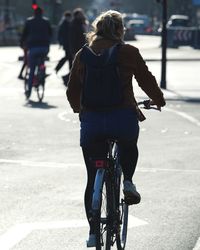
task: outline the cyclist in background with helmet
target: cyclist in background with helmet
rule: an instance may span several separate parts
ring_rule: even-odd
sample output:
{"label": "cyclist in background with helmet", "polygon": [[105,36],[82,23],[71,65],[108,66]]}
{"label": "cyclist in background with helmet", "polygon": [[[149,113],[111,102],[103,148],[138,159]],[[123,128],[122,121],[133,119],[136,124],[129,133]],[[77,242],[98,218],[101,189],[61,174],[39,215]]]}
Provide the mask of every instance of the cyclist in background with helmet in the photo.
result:
{"label": "cyclist in background with helmet", "polygon": [[31,93],[34,76],[35,69],[38,61],[38,59],[44,60],[49,51],[50,42],[52,34],[52,31],[51,26],[49,20],[45,17],[43,17],[43,10],[39,7],[37,7],[34,11],[34,16],[28,18],[25,23],[21,39],[21,45],[26,44],[28,51],[28,64],[30,69],[28,83],[28,87],[29,85],[28,91],[25,93],[28,100],[29,96],[30,98]]}
{"label": "cyclist in background with helmet", "polygon": [[117,56],[117,63],[122,85],[122,101],[119,105],[107,110],[99,111],[92,107],[87,108],[82,101],[82,94],[84,89],[86,66],[82,60],[84,48],[77,53],[74,60],[68,84],[67,93],[68,100],[74,112],[80,114],[81,129],[80,136],[80,141],[87,170],[88,179],[85,194],[85,207],[88,220],[90,226],[89,237],[87,244],[88,247],[95,247],[94,223],[90,220],[91,214],[91,207],[93,188],[96,172],[92,159],[106,159],[107,152],[106,139],[111,138],[117,139],[118,143],[119,156],[124,178],[124,185],[123,189],[125,197],[129,198],[132,204],[136,204],[140,202],[140,195],[132,181],[138,158],[138,152],[137,143],[139,132],[138,120],[144,119],[140,110],[138,109],[134,94],[132,83],[132,77],[134,76],[142,90],[152,99],[151,104],[155,104],[160,110],[165,104],[163,94],[158,85],[155,78],[149,70],[138,49],[131,45],[125,44],[123,40],[124,34],[124,28],[122,16],[119,12],[110,10],[97,17],[93,24],[93,31],[87,34],[89,48],[95,55],[100,55],[109,48],[114,48],[115,44],[120,44]]}

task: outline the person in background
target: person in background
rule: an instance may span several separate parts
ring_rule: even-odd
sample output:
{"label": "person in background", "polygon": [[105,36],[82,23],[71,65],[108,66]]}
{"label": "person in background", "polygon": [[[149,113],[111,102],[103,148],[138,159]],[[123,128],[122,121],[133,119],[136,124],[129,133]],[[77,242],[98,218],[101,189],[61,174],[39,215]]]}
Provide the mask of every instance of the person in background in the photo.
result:
{"label": "person in background", "polygon": [[88,31],[89,24],[84,13],[83,9],[79,8],[75,8],[73,12],[73,17],[71,27],[72,32],[71,35],[72,53],[72,54],[74,57],[77,52],[77,51],[81,49],[82,47],[86,42],[86,34]]}
{"label": "person in background", "polygon": [[[85,15],[83,9],[79,8],[77,8],[73,10],[73,18],[71,24],[71,46],[72,58],[74,58],[75,54],[83,47],[86,42],[86,36],[85,36],[88,30],[89,24],[88,20],[87,20]],[[64,84],[66,87],[69,79],[69,73],[62,77],[63,79]]]}
{"label": "person in background", "polygon": [[91,208],[93,189],[96,172],[93,159],[106,159],[107,153],[106,139],[113,138],[117,140],[120,160],[120,164],[122,168],[124,180],[123,185],[123,190],[125,198],[129,198],[132,204],[136,204],[140,202],[140,195],[135,186],[133,180],[138,158],[138,151],[137,144],[139,133],[139,125],[138,120],[141,120],[141,112],[138,107],[135,98],[132,83],[132,77],[134,76],[142,90],[148,95],[151,100],[151,104],[156,105],[161,111],[161,107],[165,106],[165,100],[162,92],[158,86],[155,78],[149,70],[138,49],[131,45],[124,43],[124,27],[122,15],[116,11],[110,10],[99,15],[93,24],[93,30],[87,34],[89,49],[94,55],[102,55],[105,50],[112,49],[119,44],[120,46],[117,56],[117,64],[122,86],[122,99],[120,104],[111,108],[104,108],[103,111],[98,111],[94,106],[87,107],[82,100],[84,84],[86,64],[84,60],[89,59],[84,57],[84,48],[77,53],[74,60],[69,79],[67,91],[66,92],[68,100],[74,112],[79,113],[81,130],[80,131],[80,141],[87,171],[87,184],[85,192],[85,208],[88,221],[90,227],[89,234],[89,238],[87,242],[87,247],[94,247],[96,243],[95,228],[94,222],[91,219]]}
{"label": "person in background", "polygon": [[22,45],[21,44],[24,53],[23,58],[23,64],[18,77],[20,80],[24,80],[23,71],[24,73],[25,68],[27,65],[28,64],[27,59],[27,49],[25,45],[26,44]]}
{"label": "person in background", "polygon": [[59,61],[55,68],[56,74],[61,69],[67,60],[69,61],[69,69],[71,68],[72,64],[72,56],[70,39],[71,33],[71,23],[72,15],[70,11],[65,11],[64,15],[59,25],[58,32],[58,40],[59,44],[63,47],[63,49],[65,52],[65,56],[59,60]]}
{"label": "person in background", "polygon": [[28,100],[31,94],[35,70],[38,60],[42,60],[44,61],[49,51],[49,49],[52,33],[52,29],[49,20],[45,17],[43,17],[43,10],[39,7],[34,10],[34,16],[30,17],[26,20],[22,34],[21,41],[21,46],[22,48],[25,43],[28,51],[28,64],[30,69],[28,82],[28,86],[29,86],[27,91],[25,94]]}

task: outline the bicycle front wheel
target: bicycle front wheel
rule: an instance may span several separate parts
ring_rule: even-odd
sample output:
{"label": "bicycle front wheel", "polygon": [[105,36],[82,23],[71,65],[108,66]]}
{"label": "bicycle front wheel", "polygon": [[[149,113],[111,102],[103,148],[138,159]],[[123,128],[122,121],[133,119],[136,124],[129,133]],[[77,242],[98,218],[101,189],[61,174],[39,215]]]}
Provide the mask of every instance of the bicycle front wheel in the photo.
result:
{"label": "bicycle front wheel", "polygon": [[112,206],[113,204],[112,187],[110,182],[106,180],[106,176],[104,176],[104,178],[102,182],[102,190],[100,193],[100,204],[99,208],[95,212],[94,220],[95,224],[96,244],[96,250],[110,250],[112,245],[113,245],[112,240],[112,219],[113,213]]}
{"label": "bicycle front wheel", "polygon": [[126,245],[127,236],[128,224],[128,205],[125,203],[122,190],[122,185],[121,174],[119,174],[118,179],[119,184],[118,185],[119,189],[118,190],[118,214],[119,212],[118,219],[118,228],[116,237],[117,249],[120,250],[124,250]]}

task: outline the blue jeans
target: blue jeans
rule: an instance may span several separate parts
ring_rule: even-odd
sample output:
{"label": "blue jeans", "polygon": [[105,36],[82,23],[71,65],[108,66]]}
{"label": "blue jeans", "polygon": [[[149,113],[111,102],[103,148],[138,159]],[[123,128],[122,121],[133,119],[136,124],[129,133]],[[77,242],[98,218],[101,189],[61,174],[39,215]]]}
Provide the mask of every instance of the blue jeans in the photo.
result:
{"label": "blue jeans", "polygon": [[30,70],[29,74],[29,78],[28,83],[30,93],[31,92],[33,80],[36,67],[39,62],[44,63],[45,58],[49,51],[49,47],[45,47],[47,46],[43,47],[38,47],[30,48],[28,52],[28,62]]}
{"label": "blue jeans", "polygon": [[109,138],[112,138],[123,141],[129,141],[134,139],[138,137],[139,129],[138,120],[135,112],[131,109],[121,109],[119,110],[115,110],[107,112],[86,112],[80,115],[81,127],[80,140],[80,144],[82,147],[86,147],[90,145]]}
{"label": "blue jeans", "polygon": [[115,110],[108,112],[86,112],[80,115],[81,126],[80,137],[80,141],[87,170],[87,184],[85,192],[85,207],[86,213],[90,227],[90,233],[94,233],[94,226],[89,219],[91,215],[90,213],[92,200],[93,187],[96,173],[96,169],[93,165],[93,159],[105,159],[107,155],[108,150],[107,146],[106,139],[118,139],[118,146],[119,158],[125,180],[130,180],[131,182],[136,167],[138,156],[137,140],[139,133],[139,129],[138,120],[135,112],[131,109],[122,109],[120,110]]}

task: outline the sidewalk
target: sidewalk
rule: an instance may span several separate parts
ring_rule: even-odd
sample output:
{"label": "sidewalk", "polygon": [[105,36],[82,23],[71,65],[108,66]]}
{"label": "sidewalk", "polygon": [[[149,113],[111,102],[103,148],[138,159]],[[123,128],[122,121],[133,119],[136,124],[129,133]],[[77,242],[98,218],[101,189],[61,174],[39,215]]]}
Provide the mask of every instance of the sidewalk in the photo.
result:
{"label": "sidewalk", "polygon": [[[200,50],[196,50],[191,47],[187,46],[182,46],[177,49],[172,49],[168,48],[167,51],[166,76],[166,89],[162,89],[164,95],[167,100],[185,100],[200,101],[200,76],[199,72],[200,58]],[[161,61],[162,53],[160,45],[160,37],[154,36],[151,37],[147,36],[138,36],[138,39],[130,44],[138,48],[147,65],[149,69],[156,78],[159,85],[160,85],[161,71]],[[133,81],[135,95],[138,97],[145,98],[145,95]]]}
{"label": "sidewalk", "polygon": [[[176,91],[165,89],[161,89],[163,93],[166,100],[171,101],[187,101],[200,102],[200,89],[197,91],[191,91],[187,90],[183,91]],[[148,99],[148,97],[139,87],[135,86],[134,91],[135,95],[137,99]]]}

